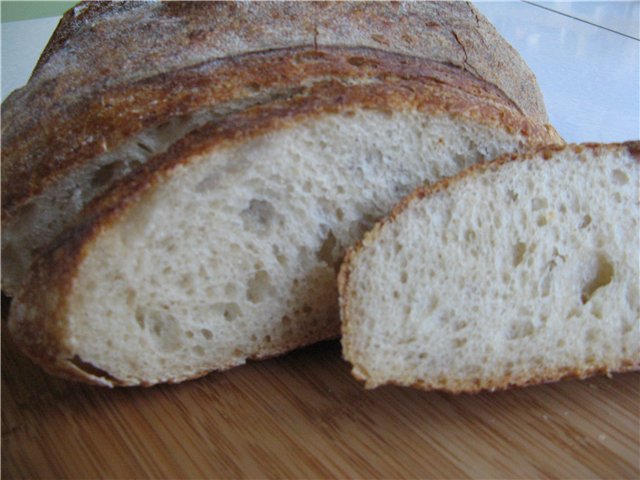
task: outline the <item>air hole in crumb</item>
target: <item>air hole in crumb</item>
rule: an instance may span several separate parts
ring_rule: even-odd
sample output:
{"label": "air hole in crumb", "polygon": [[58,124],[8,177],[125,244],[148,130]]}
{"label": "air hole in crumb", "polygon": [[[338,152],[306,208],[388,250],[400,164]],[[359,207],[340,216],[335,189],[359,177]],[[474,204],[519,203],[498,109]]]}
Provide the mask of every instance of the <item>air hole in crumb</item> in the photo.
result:
{"label": "air hole in crumb", "polygon": [[202,193],[214,190],[217,188],[221,181],[221,176],[217,173],[212,173],[207,176],[198,183],[196,184],[195,189],[196,193]]}
{"label": "air hole in crumb", "polygon": [[467,229],[464,235],[465,242],[466,241],[470,243],[475,241],[476,239],[476,233],[471,229]]}
{"label": "air hole in crumb", "polygon": [[543,214],[539,216],[538,217],[536,223],[539,227],[542,227],[548,224],[547,216]]}
{"label": "air hole in crumb", "polygon": [[588,329],[585,335],[585,338],[587,342],[595,342],[598,338],[598,330],[594,328],[589,328],[591,329]]}
{"label": "air hole in crumb", "polygon": [[581,300],[584,305],[590,300],[597,290],[606,286],[612,281],[614,273],[613,265],[608,260],[605,255],[599,254],[596,258],[595,265],[592,266],[592,273],[587,280],[581,292]]}
{"label": "air hole in crumb", "polygon": [[543,278],[540,285],[540,293],[543,298],[549,296],[551,289],[551,274],[547,273]]}
{"label": "air hole in crumb", "polygon": [[227,283],[224,290],[226,295],[228,296],[232,296],[236,294],[237,289],[236,285],[230,282],[228,283]]}
{"label": "air hole in crumb", "polygon": [[408,280],[408,275],[406,271],[402,271],[400,275],[400,280],[402,284],[406,284]]}
{"label": "air hole in crumb", "polygon": [[534,198],[532,201],[532,211],[535,211],[543,209],[548,207],[548,203],[546,199],[544,198]]}
{"label": "air hole in crumb", "polygon": [[579,227],[581,229],[583,229],[590,225],[592,221],[592,219],[590,215],[586,214],[583,218],[583,219]]}
{"label": "air hole in crumb", "polygon": [[193,351],[196,355],[200,356],[204,356],[205,352],[204,348],[202,346],[198,345],[197,345],[193,347]]}
{"label": "air hole in crumb", "polygon": [[193,286],[193,281],[190,275],[188,274],[184,274],[181,278],[179,282],[180,287],[185,290],[190,290]]}
{"label": "air hole in crumb", "polygon": [[431,294],[427,305],[425,309],[422,313],[422,317],[426,317],[432,314],[437,308],[439,304],[439,299],[437,295],[433,294]]}
{"label": "air hole in crumb", "polygon": [[507,191],[507,195],[510,201],[511,200],[513,202],[517,201],[519,196],[516,192],[510,189],[508,190]]}
{"label": "air hole in crumb", "polygon": [[533,335],[535,330],[532,321],[525,321],[523,322],[516,322],[512,324],[507,337],[509,339],[515,339],[524,338]]}
{"label": "air hole in crumb", "polygon": [[234,303],[226,303],[222,304],[217,304],[213,307],[218,311],[222,310],[224,319],[229,322],[233,321],[240,316],[242,312],[238,304]]}
{"label": "air hole in crumb", "polygon": [[156,347],[164,351],[169,352],[177,350],[180,346],[181,330],[178,322],[174,315],[168,311],[168,307],[163,305],[161,310],[147,310],[137,309],[135,317],[140,327],[145,329],[150,334],[150,338]]}
{"label": "air hole in crumb", "polygon": [[259,270],[248,283],[247,287],[247,299],[254,304],[262,302],[272,290],[270,275],[264,270]]}
{"label": "air hole in crumb", "polygon": [[466,345],[467,341],[467,339],[465,338],[457,338],[453,340],[453,347],[456,348],[460,348]]}
{"label": "air hole in crumb", "polygon": [[394,299],[398,299],[400,298],[400,294],[396,289],[395,291],[394,289],[393,294]]}
{"label": "air hole in crumb", "polygon": [[513,266],[516,267],[521,264],[525,255],[526,251],[526,244],[523,242],[519,242],[514,246],[513,251]]}
{"label": "air hole in crumb", "polygon": [[186,331],[185,332],[185,336],[188,338],[193,338],[194,335],[192,331],[188,330]]}
{"label": "air hole in crumb", "polygon": [[618,169],[616,169],[612,171],[612,175],[613,183],[617,185],[624,185],[628,183],[629,179],[628,175],[624,172]]}
{"label": "air hole in crumb", "polygon": [[567,208],[566,205],[562,204],[559,207],[559,209],[560,213],[564,214],[567,212]]}
{"label": "air hole in crumb", "polygon": [[205,329],[201,329],[201,333],[204,338],[208,340],[210,340],[213,338],[213,334],[212,333],[209,329],[203,328]]}
{"label": "air hole in crumb", "polygon": [[142,142],[137,142],[136,145],[142,150],[148,154],[152,154],[154,153],[152,148],[146,144]]}
{"label": "air hole in crumb", "polygon": [[450,320],[453,316],[453,311],[449,310],[440,315],[439,320],[440,324],[444,326],[444,325],[448,324]]}
{"label": "air hole in crumb", "polygon": [[144,329],[145,328],[145,324],[144,313],[139,309],[137,309],[135,313],[135,317],[136,321],[140,328],[140,329]]}
{"label": "air hole in crumb", "polygon": [[249,204],[248,208],[239,213],[243,222],[244,228],[249,231],[257,233],[264,233],[268,231],[273,223],[276,214],[276,210],[270,202],[263,200],[252,199]]}
{"label": "air hole in crumb", "polygon": [[556,346],[559,348],[561,348],[565,346],[566,345],[566,341],[564,339],[560,339],[556,342]]}
{"label": "air hole in crumb", "polygon": [[465,320],[457,320],[453,325],[453,330],[457,332],[462,330],[468,326],[468,322]]}
{"label": "air hole in crumb", "polygon": [[272,339],[270,335],[266,335],[264,338],[265,343],[271,343]]}
{"label": "air hole in crumb", "polygon": [[127,305],[127,306],[131,307],[135,304],[136,294],[135,290],[130,288],[127,291],[126,301]]}
{"label": "air hole in crumb", "polygon": [[124,166],[124,162],[120,161],[114,161],[114,162],[104,165],[97,170],[93,175],[91,179],[91,187],[94,189],[98,189],[105,186],[118,176],[119,173],[123,170]]}
{"label": "air hole in crumb", "polygon": [[342,221],[344,218],[344,213],[342,209],[341,208],[337,208],[335,212],[337,220],[340,221]]}
{"label": "air hole in crumb", "polygon": [[254,334],[253,333],[250,337],[250,341],[255,342],[257,339],[256,335]]}

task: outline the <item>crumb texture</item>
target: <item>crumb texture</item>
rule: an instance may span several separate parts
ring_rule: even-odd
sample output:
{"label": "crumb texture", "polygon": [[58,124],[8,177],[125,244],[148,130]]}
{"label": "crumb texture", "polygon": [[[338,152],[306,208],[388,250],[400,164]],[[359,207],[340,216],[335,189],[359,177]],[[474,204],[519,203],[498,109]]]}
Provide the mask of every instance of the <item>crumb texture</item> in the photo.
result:
{"label": "crumb texture", "polygon": [[345,355],[354,365],[354,373],[372,386],[390,382],[456,391],[500,387],[558,378],[568,374],[609,371],[640,364],[639,301],[639,243],[638,163],[625,148],[615,146],[590,148],[570,147],[552,154],[547,161],[540,155],[470,172],[447,187],[421,199],[415,197],[396,218],[384,224],[376,236],[370,233],[361,251],[351,260],[349,280],[342,297],[347,324],[343,327]]}
{"label": "crumb texture", "polygon": [[240,364],[247,359],[268,356],[339,334],[336,274],[345,251],[398,201],[425,180],[430,182],[454,174],[467,165],[492,158],[501,152],[521,149],[527,139],[464,119],[441,115],[425,116],[416,111],[381,112],[370,110],[358,110],[322,116],[193,158],[148,192],[113,225],[99,236],[80,266],[69,297],[67,320],[70,350],[86,364],[124,383],[155,383]]}

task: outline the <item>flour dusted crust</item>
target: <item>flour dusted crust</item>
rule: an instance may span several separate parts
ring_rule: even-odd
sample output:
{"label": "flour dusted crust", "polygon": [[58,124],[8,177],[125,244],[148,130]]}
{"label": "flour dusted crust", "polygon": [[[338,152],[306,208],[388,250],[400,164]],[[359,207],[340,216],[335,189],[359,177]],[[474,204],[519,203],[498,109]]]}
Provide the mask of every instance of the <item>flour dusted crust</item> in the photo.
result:
{"label": "flour dusted crust", "polygon": [[[18,346],[44,368],[59,375],[102,385],[123,385],[128,384],[84,364],[76,355],[70,342],[66,316],[68,297],[73,287],[78,268],[101,232],[117,221],[131,206],[144,199],[144,194],[155,185],[168,180],[177,167],[187,166],[192,158],[200,153],[245,142],[254,137],[328,113],[364,109],[384,111],[397,111],[412,109],[435,115],[445,113],[461,119],[470,119],[493,128],[523,136],[530,145],[545,145],[552,137],[547,128],[531,121],[516,110],[492,99],[483,99],[437,82],[421,82],[397,80],[379,84],[344,86],[338,82],[330,81],[313,86],[305,97],[284,100],[252,108],[196,130],[171,147],[169,151],[152,159],[105,194],[89,204],[74,226],[66,231],[34,264],[23,288],[12,306],[10,329]],[[310,335],[298,343],[282,346],[282,352],[336,335],[340,332],[331,330]],[[156,381],[179,381],[207,373],[195,370],[192,375],[160,379]],[[274,355],[274,350],[254,353],[253,358]]]}
{"label": "flour dusted crust", "polygon": [[[15,92],[4,102],[2,116],[2,223],[12,218],[20,206],[74,168],[121,144],[125,139],[149,127],[212,105],[252,97],[288,96],[303,84],[326,78],[376,78],[384,80],[385,76],[432,75],[446,82],[438,72],[452,70],[464,74],[456,83],[464,88],[474,76],[487,82],[492,93],[506,99],[527,115],[541,123],[548,121],[536,79],[515,51],[470,4],[455,2],[370,3],[350,2],[134,2],[128,3],[86,2],[66,13],[26,87]],[[429,61],[421,68],[421,60]]]}
{"label": "flour dusted crust", "polygon": [[[525,162],[540,158],[547,160],[564,152],[571,151],[577,154],[588,152],[596,156],[617,152],[628,152],[640,165],[640,141],[630,141],[625,143],[603,144],[593,143],[562,145],[547,145],[523,154],[507,154],[491,162],[473,165],[453,176],[429,185],[420,186],[398,203],[389,215],[381,220],[354,245],[347,250],[338,277],[343,351],[346,359],[353,364],[352,375],[365,383],[367,387],[376,387],[381,384],[370,380],[376,373],[361,364],[351,342],[355,334],[352,325],[355,321],[351,316],[350,304],[353,299],[350,287],[350,277],[356,258],[369,246],[375,243],[383,231],[416,202],[446,190],[463,180],[481,175],[484,171],[496,169],[509,162]],[[385,383],[427,390],[441,390],[453,393],[475,393],[485,390],[502,390],[513,387],[519,387],[563,380],[573,378],[586,378],[594,375],[621,372],[636,371],[640,369],[640,358],[623,358],[618,365],[592,366],[586,364],[547,370],[533,374],[507,375],[480,381],[460,381],[443,377],[439,382],[416,381],[411,377],[390,379]]]}

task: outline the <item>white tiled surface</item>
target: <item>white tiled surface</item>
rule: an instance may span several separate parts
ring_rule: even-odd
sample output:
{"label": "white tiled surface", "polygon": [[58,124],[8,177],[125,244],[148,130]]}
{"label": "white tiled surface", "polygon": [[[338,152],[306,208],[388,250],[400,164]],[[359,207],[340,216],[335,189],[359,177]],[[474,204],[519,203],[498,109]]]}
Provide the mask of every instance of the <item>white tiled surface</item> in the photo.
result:
{"label": "white tiled surface", "polygon": [[[640,41],[564,16],[570,15],[637,38],[640,34],[640,2],[534,2],[564,14],[562,15],[527,3],[517,2],[481,2],[476,3],[479,10],[495,25],[498,30],[520,53],[538,78],[552,123],[566,140],[571,142],[594,141],[621,141],[640,138]],[[41,19],[2,24],[2,100],[14,89],[25,83],[49,37],[57,24],[58,18]]]}
{"label": "white tiled surface", "polygon": [[[479,2],[475,4],[497,29],[519,52],[536,75],[542,90],[551,122],[568,142],[597,141],[601,142],[620,141],[640,138],[640,42],[586,23],[522,2]],[[624,30],[634,23],[627,18],[637,19],[640,11],[638,2],[538,2],[549,8],[558,8],[589,20],[601,22],[616,30]]]}
{"label": "white tiled surface", "polygon": [[11,91],[24,85],[28,79],[50,37],[59,21],[59,17],[38,19],[4,23],[0,24],[1,36],[1,83],[2,101],[6,98]]}
{"label": "white tiled surface", "polygon": [[640,2],[636,1],[579,1],[575,2],[567,1],[543,1],[531,0],[531,3],[592,23],[608,28],[637,39],[640,37]]}

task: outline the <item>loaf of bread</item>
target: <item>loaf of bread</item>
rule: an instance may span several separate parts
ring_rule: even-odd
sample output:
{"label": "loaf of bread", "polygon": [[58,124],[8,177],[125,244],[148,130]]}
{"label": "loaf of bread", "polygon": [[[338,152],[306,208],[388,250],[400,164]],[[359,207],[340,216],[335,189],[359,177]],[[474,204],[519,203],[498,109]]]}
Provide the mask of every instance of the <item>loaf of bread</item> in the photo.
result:
{"label": "loaf of bread", "polygon": [[250,108],[200,127],[148,162],[89,205],[76,222],[36,260],[19,294],[14,298],[9,328],[17,344],[45,369],[61,375],[103,385],[142,385],[181,380],[240,364],[248,359],[269,357],[303,345],[340,335],[336,274],[346,248],[415,186],[449,176],[470,164],[490,159],[505,151],[518,151],[556,139],[546,128],[530,121],[515,109],[434,81],[387,80],[383,83],[346,85],[330,81],[314,86],[303,98],[284,100]]}
{"label": "loaf of bread", "polygon": [[471,167],[460,174],[429,187],[418,188],[395,208],[390,216],[376,225],[347,256],[339,276],[344,357],[353,364],[353,374],[371,387],[388,383],[455,392],[471,392],[640,368],[639,201],[640,141],[623,144],[603,145],[588,144],[544,149],[532,154],[504,157],[488,164]]}
{"label": "loaf of bread", "polygon": [[453,2],[237,2],[85,2],[66,13],[27,85],[14,93],[2,105],[2,289],[11,295],[16,291],[34,256],[68,226],[89,201],[195,128],[252,106],[306,95],[309,87],[327,81],[340,81],[343,85],[381,83],[397,79],[439,82],[478,96],[497,98],[540,124],[548,121],[536,79],[519,56],[469,3]]}

